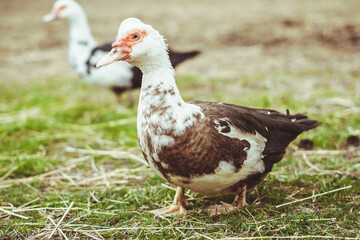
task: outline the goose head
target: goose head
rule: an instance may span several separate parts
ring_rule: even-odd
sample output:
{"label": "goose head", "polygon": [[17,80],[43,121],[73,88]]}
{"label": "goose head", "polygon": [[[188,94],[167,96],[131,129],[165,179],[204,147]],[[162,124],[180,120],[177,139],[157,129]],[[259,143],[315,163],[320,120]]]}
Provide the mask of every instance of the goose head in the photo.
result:
{"label": "goose head", "polygon": [[172,69],[167,50],[167,46],[163,37],[152,26],[145,24],[136,18],[128,18],[123,21],[120,26],[116,37],[116,41],[112,44],[112,50],[96,64],[98,68],[99,68],[117,61],[126,61],[135,66],[139,67],[144,73],[144,71],[160,67],[171,67]]}

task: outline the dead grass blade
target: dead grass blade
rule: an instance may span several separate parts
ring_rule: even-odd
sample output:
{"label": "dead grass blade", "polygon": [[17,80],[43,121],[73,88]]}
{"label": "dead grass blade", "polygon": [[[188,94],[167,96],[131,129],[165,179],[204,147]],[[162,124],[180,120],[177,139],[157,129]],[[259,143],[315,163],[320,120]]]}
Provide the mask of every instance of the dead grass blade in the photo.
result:
{"label": "dead grass blade", "polygon": [[0,207],[0,211],[5,212],[7,214],[18,217],[24,219],[29,219],[29,217],[23,216],[12,212],[4,209]]}
{"label": "dead grass blade", "polygon": [[83,156],[72,160],[70,164],[66,166],[57,168],[57,169],[51,171],[38,175],[27,178],[24,178],[12,179],[4,181],[4,182],[9,183],[26,183],[31,182],[36,179],[40,179],[40,180],[44,178],[52,175],[57,174],[62,172],[73,168],[76,167],[77,163],[91,159],[91,156]]}
{"label": "dead grass blade", "polygon": [[293,201],[278,205],[275,207],[277,208],[288,205],[295,203],[304,201],[310,199],[315,198],[319,196],[325,195],[331,193],[343,190],[351,188],[353,186],[350,186],[352,185],[336,189],[326,192],[318,194],[308,197],[300,199]]}
{"label": "dead grass blade", "polygon": [[120,125],[123,125],[131,123],[136,123],[136,121],[137,117],[131,117],[133,118],[129,118],[117,120],[105,122],[89,125],[89,127],[97,129],[100,128],[108,127],[112,127]]}
{"label": "dead grass blade", "polygon": [[18,166],[13,166],[10,170],[1,177],[0,178],[0,182],[4,180],[9,176],[15,171],[18,169]]}
{"label": "dead grass blade", "polygon": [[27,109],[15,112],[4,114],[0,114],[0,124],[7,124],[20,121],[24,122],[25,121],[30,117],[37,117],[41,114],[41,110],[38,108],[30,108],[32,109]]}
{"label": "dead grass blade", "polygon": [[298,150],[294,152],[294,155],[305,155],[303,154],[310,155],[343,155],[347,154],[347,151],[345,150]]}
{"label": "dead grass blade", "polygon": [[[57,229],[59,229],[59,227],[62,222],[72,207],[74,203],[75,202],[71,202],[67,209],[66,210],[64,214],[57,224],[56,223],[55,227],[51,233],[48,238],[50,239]],[[60,232],[62,232],[61,229]],[[64,236],[66,237],[65,234]]]}
{"label": "dead grass blade", "polygon": [[[57,229],[64,238],[68,240],[67,236],[65,235],[63,231],[59,228],[57,228]],[[50,221],[55,227],[56,229],[57,225],[51,217],[48,217],[48,218]],[[52,236],[48,237],[51,238],[51,237]]]}
{"label": "dead grass blade", "polygon": [[110,156],[117,159],[131,159],[137,161],[142,164],[147,165],[149,164],[143,159],[131,153],[124,151],[116,151],[100,150],[96,150],[78,149],[70,147],[66,147],[65,150],[66,152],[73,153],[86,154],[104,156]]}

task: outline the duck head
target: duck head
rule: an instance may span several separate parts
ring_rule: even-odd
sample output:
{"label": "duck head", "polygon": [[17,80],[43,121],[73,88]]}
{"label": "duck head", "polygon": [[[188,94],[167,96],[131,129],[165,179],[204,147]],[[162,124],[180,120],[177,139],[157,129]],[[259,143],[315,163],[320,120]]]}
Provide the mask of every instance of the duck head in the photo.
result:
{"label": "duck head", "polygon": [[56,0],[54,4],[50,13],[44,16],[43,15],[42,21],[44,22],[48,22],[53,21],[57,19],[68,19],[70,20],[77,17],[77,15],[82,13],[83,11],[81,7],[76,1],[72,0]]}
{"label": "duck head", "polygon": [[139,67],[142,71],[151,68],[159,66],[169,65],[170,61],[167,51],[167,46],[163,37],[152,26],[145,24],[136,18],[128,18],[122,22],[119,28],[116,40],[112,45],[112,50],[96,64],[98,68],[99,68],[117,61],[126,61],[135,66]]}

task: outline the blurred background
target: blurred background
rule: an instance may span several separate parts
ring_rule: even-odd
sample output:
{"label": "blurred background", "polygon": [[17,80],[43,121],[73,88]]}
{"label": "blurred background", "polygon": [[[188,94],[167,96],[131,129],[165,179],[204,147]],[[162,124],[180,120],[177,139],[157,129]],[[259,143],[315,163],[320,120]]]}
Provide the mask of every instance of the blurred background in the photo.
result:
{"label": "blurred background", "polygon": [[[293,72],[314,69],[326,71],[349,72],[360,76],[360,60],[358,56],[360,48],[360,20],[359,16],[360,2],[356,0],[343,1],[339,0],[299,1],[275,0],[262,0],[254,1],[230,0],[220,2],[215,0],[181,1],[158,0],[149,2],[145,0],[127,1],[108,0],[104,2],[92,0],[79,0],[86,13],[94,36],[100,44],[114,40],[118,27],[122,20],[128,17],[138,17],[144,22],[153,26],[168,39],[168,44],[177,50],[200,49],[203,53],[200,57],[179,67],[178,74],[194,74],[206,78],[233,78],[238,79],[242,76],[261,73],[266,74],[276,71],[289,71]],[[54,1],[46,0],[29,1],[21,0],[0,0],[0,33],[1,37],[0,48],[0,81],[4,81],[43,77],[60,73],[65,76],[75,76],[67,61],[68,25],[65,20],[45,24],[41,22],[41,17],[49,12]]]}

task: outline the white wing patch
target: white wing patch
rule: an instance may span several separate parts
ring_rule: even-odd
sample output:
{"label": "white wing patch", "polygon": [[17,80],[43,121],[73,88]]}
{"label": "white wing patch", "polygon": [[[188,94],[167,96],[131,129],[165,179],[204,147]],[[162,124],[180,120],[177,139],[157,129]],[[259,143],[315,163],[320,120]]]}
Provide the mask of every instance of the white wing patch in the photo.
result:
{"label": "white wing patch", "polygon": [[245,133],[240,130],[232,125],[231,126],[231,122],[227,121],[230,127],[230,132],[226,133],[218,132],[223,135],[231,138],[235,138],[240,140],[244,140],[248,141],[250,145],[250,149],[244,149],[247,153],[247,157],[240,171],[239,170],[240,176],[240,180],[244,179],[248,176],[255,173],[262,172],[266,169],[262,160],[263,156],[262,153],[265,148],[265,146],[267,139],[257,132],[255,135],[249,133]]}
{"label": "white wing patch", "polygon": [[[214,121],[215,125],[215,129],[219,132],[223,132],[221,131],[227,128],[227,126],[221,126],[219,121],[215,119]],[[221,118],[218,120],[224,121],[225,121],[225,122],[229,120],[228,118]]]}

